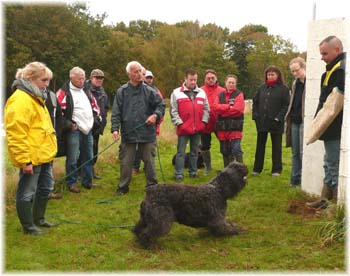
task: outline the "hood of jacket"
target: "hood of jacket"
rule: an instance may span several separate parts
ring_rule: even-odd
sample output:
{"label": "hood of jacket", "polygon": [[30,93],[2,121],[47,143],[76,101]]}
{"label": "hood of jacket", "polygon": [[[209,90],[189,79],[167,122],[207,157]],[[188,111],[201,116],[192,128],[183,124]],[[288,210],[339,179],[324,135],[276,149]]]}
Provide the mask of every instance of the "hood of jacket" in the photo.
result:
{"label": "hood of jacket", "polygon": [[29,81],[24,79],[20,79],[14,81],[11,87],[12,91],[14,91],[17,89],[24,91],[32,96],[36,97],[37,98],[42,102],[44,102],[47,97],[47,93],[44,91],[40,91],[38,87],[34,85]]}

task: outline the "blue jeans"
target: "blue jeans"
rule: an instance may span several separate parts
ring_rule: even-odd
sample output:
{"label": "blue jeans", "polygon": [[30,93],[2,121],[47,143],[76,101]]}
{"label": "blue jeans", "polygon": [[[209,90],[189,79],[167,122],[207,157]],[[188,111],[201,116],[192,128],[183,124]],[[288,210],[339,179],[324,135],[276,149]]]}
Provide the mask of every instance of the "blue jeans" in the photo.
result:
{"label": "blue jeans", "polygon": [[[93,160],[92,161],[93,153],[93,138],[91,130],[87,135],[78,130],[69,132],[67,139],[67,146],[66,169],[66,182],[68,186],[76,185],[78,178],[77,161],[80,155],[81,164],[84,167],[81,167],[81,174],[82,184],[85,188],[91,186],[92,182],[92,178]],[[86,161],[91,160],[88,162]]]}
{"label": "blue jeans", "polygon": [[338,186],[339,169],[340,151],[340,140],[333,140],[329,141],[324,141],[325,154],[324,155],[324,184],[328,186],[330,188],[334,188]]}
{"label": "blue jeans", "polygon": [[241,139],[235,139],[233,140],[228,140],[220,141],[220,152],[225,156],[232,156],[230,155],[238,156],[242,156],[243,154],[243,152],[241,148]]}
{"label": "blue jeans", "polygon": [[52,163],[45,163],[38,166],[33,166],[33,174],[24,174],[21,168],[19,172],[19,177],[18,188],[16,194],[16,201],[24,201],[33,202],[34,198],[43,199],[48,199],[49,193],[53,191],[54,185],[54,181],[52,169]]}
{"label": "blue jeans", "polygon": [[291,138],[292,160],[292,167],[290,180],[291,184],[296,185],[300,185],[301,183],[302,162],[303,150],[303,123],[299,124],[291,123]]}
{"label": "blue jeans", "polygon": [[190,141],[190,143],[189,167],[188,167],[190,175],[194,175],[198,172],[197,171],[198,147],[200,142],[200,134],[196,134],[192,135],[188,135],[178,136],[178,140],[177,151],[175,162],[175,176],[183,176],[184,167],[185,159],[185,154],[187,142]]}

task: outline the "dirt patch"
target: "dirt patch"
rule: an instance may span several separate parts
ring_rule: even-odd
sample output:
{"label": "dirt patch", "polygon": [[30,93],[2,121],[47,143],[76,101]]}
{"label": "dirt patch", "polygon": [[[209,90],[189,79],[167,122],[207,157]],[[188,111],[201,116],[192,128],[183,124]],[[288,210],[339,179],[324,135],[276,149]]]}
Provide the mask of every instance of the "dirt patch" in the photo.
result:
{"label": "dirt patch", "polygon": [[319,209],[312,208],[306,205],[304,201],[300,200],[291,200],[289,203],[287,212],[293,214],[299,215],[303,217],[304,218],[311,218],[320,217],[322,211],[323,210]]}

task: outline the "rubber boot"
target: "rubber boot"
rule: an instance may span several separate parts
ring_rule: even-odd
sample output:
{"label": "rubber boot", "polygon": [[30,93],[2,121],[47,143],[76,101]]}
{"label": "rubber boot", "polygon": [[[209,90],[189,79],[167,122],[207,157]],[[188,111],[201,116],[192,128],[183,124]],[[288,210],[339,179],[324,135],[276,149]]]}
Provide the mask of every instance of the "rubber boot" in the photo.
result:
{"label": "rubber boot", "polygon": [[332,187],[331,189],[328,185],[324,184],[322,190],[321,194],[321,198],[328,199],[326,200],[331,200],[333,197],[333,192]]}
{"label": "rubber boot", "polygon": [[25,234],[34,235],[38,235],[47,234],[48,232],[41,229],[34,225],[33,221],[32,210],[32,203],[27,201],[16,201],[16,207],[18,216],[24,232]]}
{"label": "rubber boot", "polygon": [[230,157],[227,155],[223,155],[224,167],[228,166],[228,165],[230,162]]}
{"label": "rubber boot", "polygon": [[235,155],[230,155],[229,157],[229,161],[230,163],[236,161],[236,159]]}
{"label": "rubber boot", "polygon": [[240,163],[243,163],[243,155],[236,155],[236,161]]}
{"label": "rubber boot", "polygon": [[45,220],[45,215],[48,199],[35,199],[33,207],[33,216],[34,224],[38,226],[47,227],[54,227],[58,225],[59,224],[53,223],[51,223]]}
{"label": "rubber boot", "polygon": [[211,164],[211,155],[210,150],[205,150],[207,151],[202,151],[202,155],[205,166],[204,174],[208,174],[210,173],[212,169]]}

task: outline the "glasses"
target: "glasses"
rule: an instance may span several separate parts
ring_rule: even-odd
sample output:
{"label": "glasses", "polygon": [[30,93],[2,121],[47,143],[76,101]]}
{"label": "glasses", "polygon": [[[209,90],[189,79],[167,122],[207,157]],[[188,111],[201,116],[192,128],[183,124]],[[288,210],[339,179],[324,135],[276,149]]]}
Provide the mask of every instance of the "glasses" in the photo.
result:
{"label": "glasses", "polygon": [[103,80],[105,78],[102,76],[95,76],[95,78],[99,80]]}

